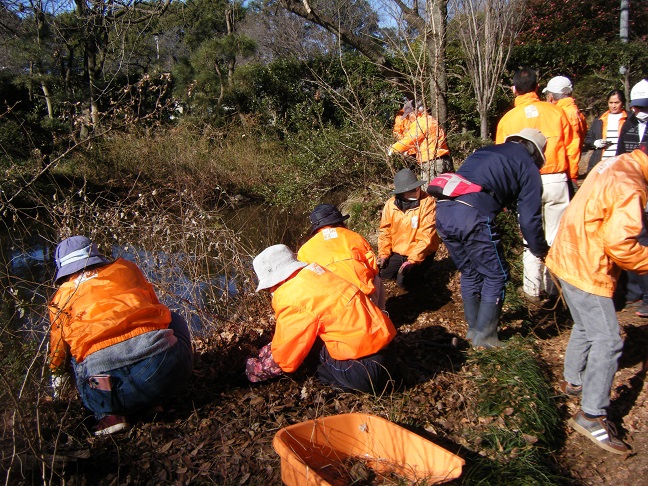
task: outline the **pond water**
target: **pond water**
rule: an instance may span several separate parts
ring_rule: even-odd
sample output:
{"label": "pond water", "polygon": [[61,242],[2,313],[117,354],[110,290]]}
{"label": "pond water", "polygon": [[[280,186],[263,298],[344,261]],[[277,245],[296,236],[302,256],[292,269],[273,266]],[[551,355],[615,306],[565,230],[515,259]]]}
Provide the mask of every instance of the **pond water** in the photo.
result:
{"label": "pond water", "polygon": [[[0,289],[4,297],[1,306],[3,328],[41,333],[48,330],[47,302],[55,290],[52,283],[55,271],[54,252],[58,241],[47,225],[32,224],[26,225],[4,225],[4,231],[0,232]],[[201,317],[208,301],[217,298],[233,299],[239,292],[246,291],[235,274],[217,275],[202,279],[182,271],[194,256],[186,254],[167,254],[163,252],[147,252],[133,247],[114,244],[111,249],[113,258],[121,257],[137,263],[147,277],[155,285],[160,301],[173,310],[179,311],[189,319],[193,329],[198,332],[201,328]],[[226,227],[232,231],[252,256],[269,245],[283,243],[295,248],[307,233],[309,225],[307,217],[303,211],[288,211],[262,205],[249,205],[223,211],[222,219]],[[163,290],[157,285],[163,282]]]}

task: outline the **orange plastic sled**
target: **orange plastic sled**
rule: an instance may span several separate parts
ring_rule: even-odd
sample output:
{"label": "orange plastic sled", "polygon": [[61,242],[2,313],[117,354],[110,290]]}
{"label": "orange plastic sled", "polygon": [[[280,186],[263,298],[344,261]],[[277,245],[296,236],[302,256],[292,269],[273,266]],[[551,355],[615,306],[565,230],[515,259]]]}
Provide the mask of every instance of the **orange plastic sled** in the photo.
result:
{"label": "orange plastic sled", "polygon": [[459,478],[465,461],[456,455],[416,434],[377,416],[358,413],[350,413],[315,419],[283,428],[274,436],[273,447],[281,458],[281,472],[283,484],[290,486],[315,485],[347,485],[362,479],[364,484],[371,484],[370,479],[375,479],[377,484],[401,484],[405,481],[412,483],[436,484]]}

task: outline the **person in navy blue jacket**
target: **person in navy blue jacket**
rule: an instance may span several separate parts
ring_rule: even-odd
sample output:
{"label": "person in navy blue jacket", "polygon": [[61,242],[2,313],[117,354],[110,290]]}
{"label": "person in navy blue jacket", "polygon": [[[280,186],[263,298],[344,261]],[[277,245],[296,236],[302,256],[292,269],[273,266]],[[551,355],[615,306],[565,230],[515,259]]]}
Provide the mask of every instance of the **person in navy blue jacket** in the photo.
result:
{"label": "person in navy blue jacket", "polygon": [[[530,251],[538,258],[544,258],[549,249],[544,234],[541,209],[542,183],[539,170],[545,163],[544,150],[546,139],[538,129],[525,128],[521,132],[508,136],[504,143],[481,148],[468,157],[456,172],[457,180],[446,187],[473,187],[468,191],[479,191],[460,194],[454,193],[450,196],[439,196],[437,191],[438,201],[436,215],[437,232],[447,247],[451,257],[461,273],[461,292],[468,329],[467,338],[476,347],[496,347],[502,345],[496,334],[505,293],[505,285],[509,278],[509,267],[504,255],[499,231],[495,223],[496,214],[517,201],[518,219],[522,233]],[[433,180],[427,190],[431,195],[435,195]],[[466,179],[465,184],[458,185],[460,178]]]}

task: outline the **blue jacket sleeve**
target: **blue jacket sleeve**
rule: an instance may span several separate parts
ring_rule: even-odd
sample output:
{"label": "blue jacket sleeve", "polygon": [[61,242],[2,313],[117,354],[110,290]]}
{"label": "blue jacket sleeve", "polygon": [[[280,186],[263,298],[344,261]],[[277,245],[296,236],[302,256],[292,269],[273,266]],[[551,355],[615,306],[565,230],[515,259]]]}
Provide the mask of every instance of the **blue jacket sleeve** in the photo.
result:
{"label": "blue jacket sleeve", "polygon": [[524,239],[525,239],[532,254],[539,258],[545,257],[549,249],[545,236],[542,224],[542,182],[540,174],[535,165],[528,165],[522,169],[520,176],[520,189],[517,206],[519,223]]}

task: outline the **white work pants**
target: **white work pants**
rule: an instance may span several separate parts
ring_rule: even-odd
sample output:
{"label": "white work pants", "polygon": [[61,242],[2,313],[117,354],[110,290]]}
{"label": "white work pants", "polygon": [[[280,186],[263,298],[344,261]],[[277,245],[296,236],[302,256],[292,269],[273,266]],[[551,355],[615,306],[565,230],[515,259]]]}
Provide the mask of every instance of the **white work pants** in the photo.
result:
{"label": "white work pants", "polygon": [[[550,247],[556,236],[560,220],[569,203],[569,196],[568,179],[566,173],[541,175],[543,184],[542,205],[543,226],[547,242]],[[524,278],[523,289],[526,294],[533,297],[540,297],[542,292],[554,296],[557,292],[550,275],[544,264],[526,248],[523,255]]]}

